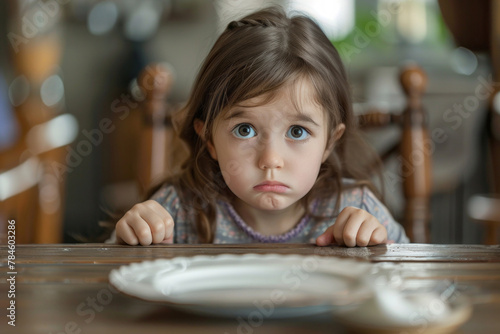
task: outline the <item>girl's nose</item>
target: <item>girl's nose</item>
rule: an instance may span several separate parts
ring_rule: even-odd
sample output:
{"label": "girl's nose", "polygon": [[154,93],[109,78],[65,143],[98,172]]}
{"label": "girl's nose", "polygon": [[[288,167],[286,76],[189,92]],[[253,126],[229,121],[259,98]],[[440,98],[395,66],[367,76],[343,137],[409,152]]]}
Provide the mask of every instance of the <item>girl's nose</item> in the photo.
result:
{"label": "girl's nose", "polygon": [[267,144],[261,152],[258,163],[260,169],[278,169],[283,167],[284,162],[282,156],[277,148],[273,147],[273,145]]}

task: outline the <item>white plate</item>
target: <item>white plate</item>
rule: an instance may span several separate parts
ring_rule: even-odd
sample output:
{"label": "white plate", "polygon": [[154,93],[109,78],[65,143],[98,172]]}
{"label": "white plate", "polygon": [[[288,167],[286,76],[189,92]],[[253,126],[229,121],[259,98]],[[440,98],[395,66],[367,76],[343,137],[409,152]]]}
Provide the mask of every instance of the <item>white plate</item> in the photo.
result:
{"label": "white plate", "polygon": [[[405,317],[401,317],[399,312],[392,312],[388,313],[370,300],[359,306],[355,306],[352,310],[342,310],[334,313],[335,319],[346,326],[353,333],[390,334],[419,334],[423,333],[430,334],[436,334],[455,333],[458,328],[470,318],[472,311],[472,307],[469,301],[463,296],[458,296],[449,301],[442,301],[440,294],[420,293],[406,296],[400,295],[413,305],[414,311],[410,313]],[[396,303],[395,307],[400,306]]]}
{"label": "white plate", "polygon": [[351,304],[366,299],[369,292],[359,279],[364,276],[370,268],[368,263],[347,259],[313,256],[267,254],[263,255],[254,254],[236,255],[225,254],[216,256],[202,256],[161,259],[130,264],[111,271],[109,278],[112,285],[125,294],[149,301],[166,303],[179,309],[203,314],[229,317],[250,316],[254,311],[267,318],[281,318],[317,314],[329,311],[339,306]]}

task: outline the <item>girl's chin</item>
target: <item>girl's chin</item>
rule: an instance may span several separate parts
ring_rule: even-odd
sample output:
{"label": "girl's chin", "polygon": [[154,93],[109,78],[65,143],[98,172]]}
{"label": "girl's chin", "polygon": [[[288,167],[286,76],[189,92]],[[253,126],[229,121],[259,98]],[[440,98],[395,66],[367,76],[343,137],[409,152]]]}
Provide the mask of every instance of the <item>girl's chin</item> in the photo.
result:
{"label": "girl's chin", "polygon": [[281,196],[277,194],[263,194],[265,195],[259,197],[257,202],[256,204],[259,209],[265,210],[276,211],[286,209],[291,204],[288,201]]}
{"label": "girl's chin", "polygon": [[255,197],[246,198],[236,197],[236,206],[240,206],[240,205],[253,207],[253,209],[265,211],[276,211],[285,210],[295,206],[293,205],[299,202],[294,202],[288,197],[281,194],[273,193],[264,193],[259,195]]}

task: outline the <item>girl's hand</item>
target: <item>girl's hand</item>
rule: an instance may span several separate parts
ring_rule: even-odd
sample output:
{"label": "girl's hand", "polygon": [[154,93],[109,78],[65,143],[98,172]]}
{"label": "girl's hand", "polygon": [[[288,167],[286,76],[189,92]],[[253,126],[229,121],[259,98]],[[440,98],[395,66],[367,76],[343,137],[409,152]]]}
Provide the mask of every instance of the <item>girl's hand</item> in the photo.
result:
{"label": "girl's hand", "polygon": [[353,207],[345,207],[340,213],[334,225],[330,226],[325,232],[316,239],[317,246],[324,246],[335,243],[349,247],[360,246],[370,246],[385,243],[387,240],[387,229],[372,215],[364,210]]}
{"label": "girl's hand", "polygon": [[133,207],[120,219],[116,225],[116,231],[117,243],[121,244],[138,245],[136,244],[146,245],[162,243],[173,243],[174,223],[172,217],[166,209],[162,207],[159,203],[153,200],[150,200],[137,204]]}

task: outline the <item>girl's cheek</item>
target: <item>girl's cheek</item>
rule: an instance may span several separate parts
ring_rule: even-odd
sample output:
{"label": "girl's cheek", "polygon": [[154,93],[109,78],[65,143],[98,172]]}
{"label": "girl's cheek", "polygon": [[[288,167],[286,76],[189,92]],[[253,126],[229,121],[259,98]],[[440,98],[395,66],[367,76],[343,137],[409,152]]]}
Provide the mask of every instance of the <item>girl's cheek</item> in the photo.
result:
{"label": "girl's cheek", "polygon": [[232,149],[232,155],[236,157],[237,157],[243,161],[249,162],[254,160],[257,154],[257,150],[254,144],[249,140],[245,140],[241,141],[241,140],[236,143]]}

